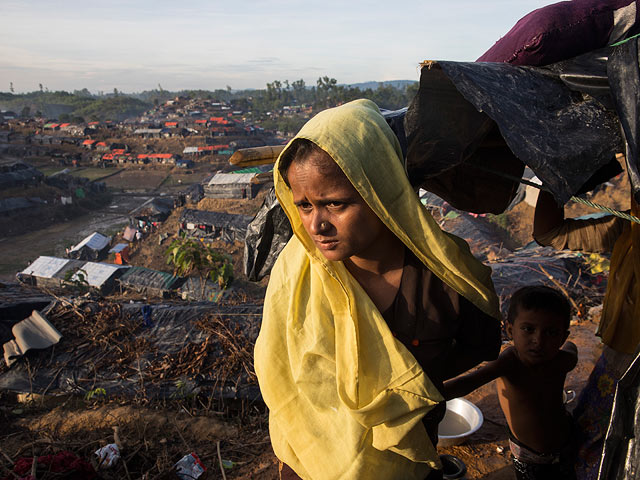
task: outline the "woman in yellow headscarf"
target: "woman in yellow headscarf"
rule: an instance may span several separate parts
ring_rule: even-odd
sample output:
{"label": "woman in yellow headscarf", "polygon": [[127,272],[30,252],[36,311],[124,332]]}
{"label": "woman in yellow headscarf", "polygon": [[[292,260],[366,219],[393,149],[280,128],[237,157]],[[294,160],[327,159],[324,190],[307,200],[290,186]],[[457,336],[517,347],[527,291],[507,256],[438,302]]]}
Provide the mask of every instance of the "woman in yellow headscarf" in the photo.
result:
{"label": "woman in yellow headscarf", "polygon": [[270,410],[270,432],[273,449],[293,479],[409,479],[442,478],[436,449],[437,424],[444,414],[444,401],[438,389],[442,382],[486,359],[496,358],[500,345],[498,301],[490,279],[490,270],[476,260],[463,241],[441,231],[412,189],[404,171],[399,142],[372,101],[359,100],[322,112],[309,121],[279,157],[274,173],[276,194],[292,225],[294,235],[280,255],[272,272],[266,295],[262,327],[255,347],[255,367],[264,400]]}

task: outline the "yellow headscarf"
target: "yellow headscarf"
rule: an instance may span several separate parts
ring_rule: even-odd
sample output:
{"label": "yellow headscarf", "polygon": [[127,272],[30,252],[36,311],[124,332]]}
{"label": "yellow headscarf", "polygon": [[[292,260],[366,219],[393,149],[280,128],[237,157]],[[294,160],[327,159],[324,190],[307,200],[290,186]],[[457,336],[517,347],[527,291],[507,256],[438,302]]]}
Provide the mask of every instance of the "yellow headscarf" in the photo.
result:
{"label": "yellow headscarf", "polygon": [[[276,194],[291,223],[295,235],[281,253],[272,271],[265,301],[262,325],[255,349],[255,367],[263,397],[270,410],[270,435],[275,454],[305,479],[423,479],[431,468],[439,467],[438,457],[421,421],[426,412],[443,399],[411,354],[392,334],[377,308],[342,263],[326,261],[304,229],[290,192],[279,173],[278,162],[274,171]],[[358,100],[339,107],[323,111],[307,123],[296,137],[311,140],[331,156],[370,207],[393,233],[437,276],[488,314],[499,318],[498,302],[490,278],[490,270],[473,257],[464,241],[442,232],[412,189],[403,168],[401,150],[397,139],[372,101]]]}

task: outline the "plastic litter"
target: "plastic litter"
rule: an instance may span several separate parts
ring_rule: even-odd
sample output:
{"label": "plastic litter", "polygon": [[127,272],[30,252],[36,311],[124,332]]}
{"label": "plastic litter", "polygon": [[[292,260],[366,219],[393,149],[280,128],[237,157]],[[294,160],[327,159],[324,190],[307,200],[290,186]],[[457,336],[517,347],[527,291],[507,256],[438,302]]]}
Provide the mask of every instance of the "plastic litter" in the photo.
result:
{"label": "plastic litter", "polygon": [[206,468],[197,455],[192,452],[181,459],[175,464],[176,472],[179,478],[183,480],[189,480],[199,478],[206,470]]}
{"label": "plastic litter", "polygon": [[99,468],[109,468],[117,464],[120,458],[120,451],[117,445],[113,443],[100,448],[94,453],[98,459],[98,464]]}

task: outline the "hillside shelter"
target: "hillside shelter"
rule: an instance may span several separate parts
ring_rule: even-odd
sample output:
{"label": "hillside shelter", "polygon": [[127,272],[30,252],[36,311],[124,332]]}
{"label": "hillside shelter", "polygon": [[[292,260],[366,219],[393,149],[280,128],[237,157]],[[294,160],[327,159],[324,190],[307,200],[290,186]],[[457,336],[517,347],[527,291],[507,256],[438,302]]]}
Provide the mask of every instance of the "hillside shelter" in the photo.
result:
{"label": "hillside shelter", "polygon": [[67,256],[69,258],[81,260],[89,260],[96,261],[106,258],[111,238],[103,235],[97,232],[94,232],[88,236],[68,251]]}
{"label": "hillside shelter", "polygon": [[163,222],[170,214],[173,208],[173,197],[155,197],[148,200],[138,207],[129,212],[129,217],[132,224],[141,228],[154,226],[159,222]]}
{"label": "hillside shelter", "polygon": [[244,242],[248,225],[251,221],[253,217],[245,215],[233,214],[192,209],[185,209],[181,212],[179,227],[179,234],[183,233],[190,237],[210,240],[219,239],[226,242],[231,243],[235,241]]}
{"label": "hillside shelter", "polygon": [[119,243],[112,248],[108,252],[112,259],[113,263],[120,265],[126,265],[129,261],[129,253],[130,251],[128,243]]}
{"label": "hillside shelter", "polygon": [[20,186],[36,185],[43,181],[45,177],[43,173],[29,165],[22,162],[11,162],[0,165],[0,189],[7,189]]}
{"label": "hillside shelter", "polygon": [[206,197],[211,198],[225,198],[248,199],[254,198],[261,186],[253,182],[254,178],[256,177],[256,173],[243,173],[239,174],[229,173],[217,173],[211,179],[204,188]]}
{"label": "hillside shelter", "polygon": [[[40,256],[24,270],[15,275],[19,282],[43,288],[49,288],[55,290],[63,290],[69,283],[85,281],[87,285],[105,294],[113,288],[115,278],[121,274],[126,267],[109,264],[46,256]],[[79,274],[83,275],[82,279]]]}

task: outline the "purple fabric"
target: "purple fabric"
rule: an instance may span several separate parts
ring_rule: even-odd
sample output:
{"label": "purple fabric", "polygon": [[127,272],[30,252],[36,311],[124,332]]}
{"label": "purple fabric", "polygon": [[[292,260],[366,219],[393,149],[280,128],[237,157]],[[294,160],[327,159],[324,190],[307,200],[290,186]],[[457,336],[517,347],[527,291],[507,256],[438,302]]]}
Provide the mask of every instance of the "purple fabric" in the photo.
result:
{"label": "purple fabric", "polygon": [[516,65],[542,66],[570,58],[606,46],[609,42],[614,25],[613,12],[636,2],[635,26],[638,26],[639,0],[573,0],[564,1],[535,10],[519,20],[511,30],[480,57],[477,61],[484,62],[504,62]]}

